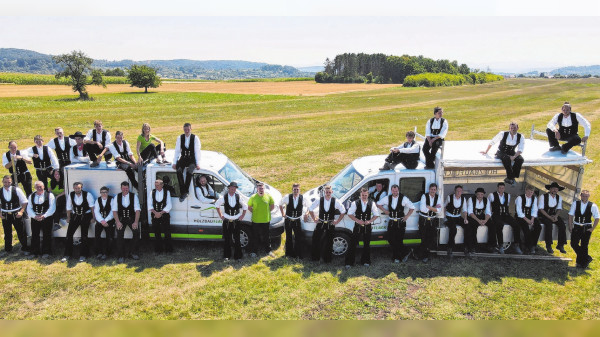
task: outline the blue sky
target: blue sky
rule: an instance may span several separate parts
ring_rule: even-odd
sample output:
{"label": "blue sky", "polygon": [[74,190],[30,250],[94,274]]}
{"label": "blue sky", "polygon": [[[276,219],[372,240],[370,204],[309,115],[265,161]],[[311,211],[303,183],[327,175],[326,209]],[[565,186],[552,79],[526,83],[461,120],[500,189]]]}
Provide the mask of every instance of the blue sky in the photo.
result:
{"label": "blue sky", "polygon": [[600,2],[575,0],[519,1],[471,1],[467,0],[407,2],[382,0],[284,1],[269,0],[204,2],[184,0],[157,1],[149,0],[87,2],[68,0],[41,1],[23,0],[17,3],[3,4],[0,19],[0,47],[24,48],[55,55],[79,48],[93,58],[114,60],[123,59],[235,59],[301,66],[321,65],[326,57],[334,57],[337,53],[352,52],[422,55],[436,59],[447,58],[476,68],[519,72],[534,68],[545,70],[559,66],[600,64]]}

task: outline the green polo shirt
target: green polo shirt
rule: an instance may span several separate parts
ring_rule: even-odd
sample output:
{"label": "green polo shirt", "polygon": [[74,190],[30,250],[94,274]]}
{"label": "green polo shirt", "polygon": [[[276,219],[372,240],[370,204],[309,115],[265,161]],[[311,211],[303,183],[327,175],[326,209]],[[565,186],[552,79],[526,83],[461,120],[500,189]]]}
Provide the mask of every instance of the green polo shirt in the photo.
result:
{"label": "green polo shirt", "polygon": [[149,145],[154,141],[156,141],[156,137],[151,134],[150,133],[149,138],[148,142],[143,135],[139,135],[137,139],[140,143],[140,153]]}
{"label": "green polo shirt", "polygon": [[268,193],[264,193],[262,197],[257,194],[252,195],[249,199],[248,204],[249,207],[253,207],[252,216],[252,222],[259,223],[269,223],[271,219],[271,214],[270,205],[274,205],[274,201],[272,197]]}

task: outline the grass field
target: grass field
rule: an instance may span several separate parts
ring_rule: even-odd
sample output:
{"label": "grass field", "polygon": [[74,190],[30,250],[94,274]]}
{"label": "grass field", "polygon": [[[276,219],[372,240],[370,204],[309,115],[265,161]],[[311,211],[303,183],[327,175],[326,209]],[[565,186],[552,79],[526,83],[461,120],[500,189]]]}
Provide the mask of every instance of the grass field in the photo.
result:
{"label": "grass field", "polygon": [[[176,319],[180,318],[269,319],[355,319],[600,319],[599,263],[594,261],[590,270],[576,270],[574,263],[472,259],[436,259],[428,264],[412,261],[397,266],[389,262],[387,249],[374,250],[371,268],[358,267],[346,272],[340,259],[328,265],[285,259],[281,247],[274,259],[245,259],[240,263],[221,263],[221,245],[217,243],[181,243],[175,254],[155,256],[148,247],[139,261],[118,265],[114,261],[62,264],[56,260],[45,262],[30,260],[16,254],[0,260],[0,317],[10,319],[39,318]],[[0,141],[17,140],[21,149],[30,146],[36,133],[51,139],[55,126],[62,125],[67,133],[89,130],[94,119],[101,119],[109,131],[122,130],[130,141],[136,137],[143,122],[150,122],[155,134],[172,145],[184,122],[191,122],[205,149],[223,152],[254,177],[270,183],[284,193],[291,191],[291,182],[300,182],[305,190],[325,182],[356,157],[382,153],[402,140],[405,132],[417,125],[421,133],[435,106],[443,106],[450,128],[448,139],[489,139],[514,119],[527,136],[533,122],[541,130],[566,99],[595,126],[600,115],[600,79],[558,80],[519,79],[474,86],[439,88],[409,88],[369,85],[372,90],[315,96],[180,92],[94,94],[95,101],[86,102],[72,101],[73,95],[0,98]],[[600,201],[599,139],[592,130],[587,156],[595,162],[586,167],[584,187],[590,189],[594,203]],[[591,255],[600,260],[600,238],[596,231],[592,237]],[[301,82],[281,82],[272,85],[305,85]],[[567,256],[575,256],[569,246]],[[245,85],[258,83],[231,83]]]}

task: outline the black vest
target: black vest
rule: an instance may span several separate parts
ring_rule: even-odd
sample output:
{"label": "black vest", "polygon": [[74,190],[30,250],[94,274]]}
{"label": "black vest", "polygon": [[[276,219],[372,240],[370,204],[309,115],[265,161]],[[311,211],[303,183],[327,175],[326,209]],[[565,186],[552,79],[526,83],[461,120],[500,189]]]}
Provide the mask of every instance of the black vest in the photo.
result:
{"label": "black vest", "polygon": [[168,193],[163,187],[163,197],[162,201],[158,202],[157,203],[156,196],[156,189],[153,189],[152,191],[152,195],[153,207],[155,211],[159,212],[161,211],[166,207],[167,203],[167,193]]}
{"label": "black vest", "polygon": [[90,206],[88,202],[87,197],[88,192],[84,191],[83,190],[81,195],[83,200],[81,204],[82,205],[76,205],[74,200],[75,196],[75,192],[74,191],[70,193],[70,195],[72,206],[72,212],[77,215],[82,215],[86,213],[90,210]]}
{"label": "black vest", "polygon": [[487,207],[487,204],[488,200],[484,197],[482,200],[483,204],[483,208],[482,209],[476,208],[477,198],[473,196],[472,201],[473,213],[477,218],[481,220],[485,220],[485,211]]}
{"label": "black vest", "polygon": [[320,220],[328,222],[329,221],[333,221],[335,216],[336,210],[335,206],[336,200],[333,196],[330,200],[330,205],[329,209],[326,213],[324,209],[325,201],[325,197],[321,197],[320,199],[319,218]]}
{"label": "black vest", "polygon": [[128,207],[124,207],[122,201],[122,193],[119,193],[116,198],[117,198],[118,212],[119,219],[127,219],[125,218],[133,219],[135,215],[134,200],[135,197],[133,193],[129,192],[128,194],[129,198],[129,205]]}
{"label": "black vest", "polygon": [[544,194],[544,210],[547,214],[552,216],[556,214],[557,214],[557,208],[559,200],[559,196],[557,194],[556,198],[557,202],[555,206],[553,207],[549,207],[549,193],[545,193],[547,194]]}
{"label": "black vest", "polygon": [[58,137],[54,139],[55,151],[57,155],[59,162],[64,163],[62,164],[66,165],[70,164],[70,160],[69,153],[71,147],[69,138],[65,137],[63,138],[64,140],[64,145],[65,147],[63,151],[61,148],[59,142]]}
{"label": "black vest", "polygon": [[461,197],[461,202],[459,207],[457,209],[454,205],[454,199],[455,194],[451,194],[453,195],[450,195],[450,200],[448,204],[446,206],[446,211],[450,213],[452,215],[459,215],[463,212],[462,211],[464,204],[465,198],[462,194]]}
{"label": "black vest", "polygon": [[591,211],[593,203],[589,200],[587,206],[582,215],[581,210],[581,200],[577,200],[576,203],[575,208],[576,206],[574,217],[574,222],[578,223],[579,224],[591,225],[592,223],[592,211]]}
{"label": "black vest", "polygon": [[575,113],[571,112],[570,115],[572,125],[570,127],[566,127],[562,126],[562,122],[565,115],[561,113],[558,117],[559,131],[560,135],[576,135],[578,132],[578,122]]}
{"label": "black vest", "polygon": [[[15,164],[17,172],[17,176],[23,173],[28,172],[27,165],[23,159],[18,159]],[[11,163],[11,155],[9,150],[5,155],[9,163],[10,161]],[[13,173],[13,165],[9,166],[9,171],[12,175]],[[17,150],[15,155],[21,155],[19,150]]]}
{"label": "black vest", "polygon": [[111,206],[112,198],[111,196],[107,196],[106,205],[103,206],[102,203],[102,198],[100,197],[98,198],[99,212],[103,218],[106,218],[110,213],[112,211]]}
{"label": "black vest", "polygon": [[493,192],[494,198],[493,202],[491,203],[492,213],[494,215],[507,215],[509,211],[509,195],[506,193],[504,193],[504,203],[500,203],[499,196],[498,192]]}
{"label": "black vest", "polygon": [[372,200],[370,199],[367,200],[367,204],[366,208],[364,212],[362,210],[362,203],[361,199],[359,199],[355,201],[356,212],[355,210],[355,218],[359,219],[360,220],[366,221],[370,219],[372,214]]}
{"label": "black vest", "polygon": [[[44,158],[41,161],[38,156],[38,158],[33,157],[32,159],[34,167],[38,169],[44,169],[50,167],[51,167],[51,162],[49,154],[48,147],[43,145],[42,149]],[[37,146],[33,146],[32,149],[33,153],[39,155],[38,151]]]}
{"label": "black vest", "polygon": [[[426,212],[428,213],[423,213],[421,212],[420,211],[421,215],[428,217],[433,217],[438,213],[431,211]],[[425,193],[426,202],[426,206],[430,206],[430,203],[431,201],[429,193],[427,193],[426,195]],[[437,205],[438,201],[438,194],[435,194],[434,201],[434,205]]]}
{"label": "black vest", "polygon": [[517,133],[517,141],[515,145],[507,145],[506,142],[510,132],[504,132],[503,138],[502,139],[499,145],[498,150],[500,152],[508,155],[511,156],[515,154],[515,150],[516,148],[519,144],[521,142],[522,136],[520,133]]}
{"label": "black vest", "polygon": [[44,191],[44,201],[40,204],[35,203],[35,198],[37,195],[37,193],[34,193],[31,195],[32,207],[36,215],[41,215],[47,212],[50,206],[49,205],[49,195],[48,191]]}
{"label": "black vest", "polygon": [[526,197],[524,193],[522,196],[521,194],[521,205],[522,211],[525,215],[526,218],[531,218],[532,210],[534,203],[537,201],[535,195],[533,195],[531,199],[532,199],[531,205],[528,207],[524,206],[526,205]]}
{"label": "black vest", "polygon": [[405,216],[404,210],[404,206],[402,206],[402,204],[404,196],[403,194],[399,193],[398,200],[396,207],[397,208],[392,208],[392,205],[393,195],[389,195],[388,198],[388,209],[390,213],[388,217],[398,219]]}
{"label": "black vest", "polygon": [[113,142],[113,145],[116,151],[124,160],[132,162],[131,158],[129,156],[130,149],[128,144],[127,141],[123,140],[123,152],[120,151],[116,141]]}
{"label": "black vest", "polygon": [[20,209],[21,207],[18,196],[16,191],[16,187],[12,186],[11,187],[11,197],[10,201],[7,201],[4,197],[4,187],[3,189],[0,193],[1,209],[6,210],[13,210]]}
{"label": "black vest", "polygon": [[190,138],[189,147],[185,148],[185,134],[180,135],[180,143],[181,159],[186,159],[194,163],[196,161],[194,148],[195,150],[195,135],[191,133]]}
{"label": "black vest", "polygon": [[300,194],[298,197],[298,202],[296,207],[294,209],[293,200],[293,194],[289,194],[289,202],[286,206],[286,216],[296,218],[302,215],[303,207],[303,195]]}
{"label": "black vest", "polygon": [[[71,149],[73,154],[73,157],[79,157],[78,150],[77,151],[77,146],[73,146]],[[88,154],[85,145],[82,149],[82,157],[84,157],[88,156]]]}
{"label": "black vest", "polygon": [[445,119],[443,118],[440,119],[440,128],[438,129],[433,129],[433,124],[435,120],[435,116],[434,118],[431,118],[430,123],[430,127],[431,133],[435,136],[439,135],[444,124]]}
{"label": "black vest", "polygon": [[370,197],[376,202],[380,201],[381,193],[382,195],[385,191],[383,190],[379,192],[375,190],[374,192],[370,194]]}
{"label": "black vest", "polygon": [[[107,131],[103,129],[102,132],[102,140],[101,142],[104,147],[108,146],[107,145],[106,143]],[[95,143],[96,139],[97,133],[95,129],[93,129],[92,132],[92,141],[94,141]]]}
{"label": "black vest", "polygon": [[239,214],[239,211],[242,207],[239,200],[239,194],[235,192],[235,196],[236,204],[234,205],[230,205],[229,202],[229,193],[228,193],[224,195],[224,209],[226,214],[232,216]]}
{"label": "black vest", "polygon": [[208,185],[206,187],[206,193],[203,186],[201,185],[199,185],[198,188],[200,189],[202,196],[208,199],[213,199],[213,200],[217,199],[216,196],[213,196],[209,194]]}

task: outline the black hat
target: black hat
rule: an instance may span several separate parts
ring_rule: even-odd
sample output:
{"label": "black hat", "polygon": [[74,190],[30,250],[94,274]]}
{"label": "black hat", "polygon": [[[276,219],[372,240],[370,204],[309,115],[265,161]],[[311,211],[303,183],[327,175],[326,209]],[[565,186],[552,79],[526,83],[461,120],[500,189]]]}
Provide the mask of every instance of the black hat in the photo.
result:
{"label": "black hat", "polygon": [[238,184],[236,182],[232,182],[227,186],[230,187],[234,187],[238,188]]}
{"label": "black hat", "polygon": [[476,189],[475,192],[476,193],[477,193],[481,192],[485,194],[485,190],[481,187],[480,187]]}
{"label": "black hat", "polygon": [[553,182],[549,185],[545,185],[545,187],[548,191],[549,190],[554,187],[558,188],[559,191],[561,191],[565,189],[565,187],[559,186],[557,182]]}
{"label": "black hat", "polygon": [[86,137],[79,131],[76,131],[78,132],[75,132],[75,134],[69,136],[69,138],[73,138],[71,139],[78,138],[82,138]]}

